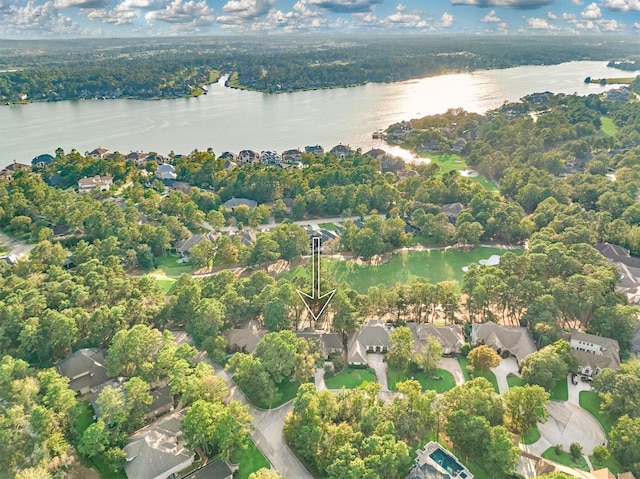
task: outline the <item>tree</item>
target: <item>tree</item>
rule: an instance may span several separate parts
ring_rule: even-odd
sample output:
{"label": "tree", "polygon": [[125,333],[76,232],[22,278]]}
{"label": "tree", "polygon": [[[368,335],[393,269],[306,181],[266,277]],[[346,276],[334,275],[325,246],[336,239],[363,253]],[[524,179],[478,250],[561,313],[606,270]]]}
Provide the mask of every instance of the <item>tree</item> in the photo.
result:
{"label": "tree", "polygon": [[293,373],[297,357],[299,340],[291,330],[284,331],[269,333],[264,336],[258,344],[254,354],[256,358],[260,360],[265,370],[270,376],[275,384],[281,383],[285,378],[289,378]]}
{"label": "tree", "polygon": [[201,344],[207,339],[219,336],[224,325],[225,315],[225,310],[224,305],[215,299],[209,298],[203,298],[200,302],[194,312],[193,316],[187,318],[187,322],[185,326],[186,331],[193,337],[197,344]]}
{"label": "tree", "polygon": [[547,420],[548,413],[546,408],[549,402],[549,393],[541,387],[537,385],[526,385],[523,387],[513,387],[503,395],[505,406],[506,421],[507,425],[511,431],[517,434],[522,434],[538,422],[543,422]]}
{"label": "tree", "polygon": [[264,234],[260,234],[250,252],[246,260],[246,265],[259,265],[268,262],[276,261],[280,256],[278,243],[272,239],[269,235]]}
{"label": "tree", "polygon": [[386,357],[387,362],[392,366],[396,367],[402,370],[406,370],[408,367],[411,359],[414,342],[413,336],[411,331],[407,326],[403,326],[394,329],[390,336],[391,347]]}
{"label": "tree", "polygon": [[212,210],[207,213],[206,218],[207,221],[214,230],[218,230],[226,225],[226,221],[223,214],[219,211],[215,210]]}
{"label": "tree", "polygon": [[609,434],[609,448],[618,460],[620,464],[628,468],[636,475],[640,474],[640,417],[632,418],[627,415],[623,415],[617,422],[611,430]]}
{"label": "tree", "polygon": [[265,468],[262,468],[252,473],[248,477],[248,479],[283,479],[281,475],[277,471]]}
{"label": "tree", "polygon": [[526,357],[521,364],[521,375],[526,384],[536,384],[542,387],[547,391],[551,391],[555,385],[557,380],[565,380],[569,371],[569,366],[557,352],[552,344]]}
{"label": "tree", "polygon": [[303,254],[308,254],[309,250],[309,237],[306,231],[300,225],[284,223],[277,226],[272,233],[272,237],[278,245],[280,256],[283,260],[290,261],[300,258]]}
{"label": "tree", "polygon": [[607,461],[611,455],[609,451],[606,447],[607,446],[599,445],[593,449],[593,455],[595,460],[601,463],[603,463]]}
{"label": "tree", "polygon": [[501,360],[500,356],[491,347],[484,345],[480,345],[470,351],[471,352],[467,356],[472,366],[475,371],[486,371],[499,365]]}
{"label": "tree", "polygon": [[80,441],[78,445],[78,451],[82,454],[88,457],[93,457],[105,451],[110,442],[110,437],[108,428],[103,419],[101,417],[98,421],[90,425],[83,433]]}
{"label": "tree", "polygon": [[126,408],[129,412],[129,416],[126,422],[127,429],[131,430],[135,430],[139,427],[144,424],[145,415],[147,411],[147,407],[153,402],[153,398],[149,392],[150,387],[148,383],[137,377],[133,377],[125,384],[126,396]]}
{"label": "tree", "polygon": [[209,268],[213,265],[213,261],[216,253],[216,248],[214,242],[204,239],[190,248],[189,253],[189,264],[196,270],[203,268]]}
{"label": "tree", "polygon": [[425,344],[421,352],[417,354],[415,359],[417,364],[427,372],[435,370],[439,362],[442,358],[442,347],[438,339],[433,336],[428,336]]}
{"label": "tree", "polygon": [[278,397],[278,392],[275,383],[265,369],[261,361],[251,354],[236,353],[230,359],[225,368],[228,371],[233,374],[233,379],[247,396],[255,403],[257,402],[269,405],[274,403]]}
{"label": "tree", "polygon": [[520,456],[520,449],[515,445],[510,433],[504,426],[497,426],[490,429],[490,439],[483,457],[486,462],[486,470],[496,470],[507,476],[512,474],[516,467]]}
{"label": "tree", "polygon": [[106,386],[101,391],[96,401],[98,412],[101,418],[107,426],[120,428],[126,421],[129,414],[124,392],[121,388],[110,386]]}
{"label": "tree", "polygon": [[276,297],[269,301],[265,307],[264,316],[264,323],[268,330],[273,332],[290,329],[291,325],[291,321],[289,317],[289,309],[285,303],[281,298]]}
{"label": "tree", "polygon": [[582,446],[578,443],[573,441],[570,445],[570,454],[574,462],[576,462],[582,455]]}
{"label": "tree", "polygon": [[470,457],[484,452],[490,441],[490,427],[488,422],[485,418],[473,415],[463,411],[454,411],[448,419],[446,430],[447,434],[451,440],[460,450],[465,456]]}
{"label": "tree", "polygon": [[130,377],[137,376],[148,381],[153,381],[156,375],[155,370],[157,355],[163,344],[163,337],[160,331],[141,324],[135,326],[129,330],[121,330],[115,335],[109,348],[107,367],[109,376],[121,376]]}

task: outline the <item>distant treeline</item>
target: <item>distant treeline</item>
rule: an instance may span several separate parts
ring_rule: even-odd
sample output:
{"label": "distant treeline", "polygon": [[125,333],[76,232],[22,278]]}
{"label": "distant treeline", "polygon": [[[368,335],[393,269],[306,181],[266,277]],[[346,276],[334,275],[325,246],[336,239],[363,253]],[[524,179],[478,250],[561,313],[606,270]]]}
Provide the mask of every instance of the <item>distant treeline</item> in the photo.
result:
{"label": "distant treeline", "polygon": [[389,82],[440,74],[447,71],[468,71],[487,68],[501,68],[529,64],[552,64],[575,60],[608,60],[622,56],[632,57],[640,46],[640,39],[631,36],[621,43],[604,37],[595,42],[593,38],[499,37],[443,36],[392,37],[379,36],[324,36],[297,38],[238,38],[232,37],[148,40],[143,42],[138,39],[65,41],[0,41],[0,98],[3,102],[59,100],[81,98],[163,98],[184,96],[196,93],[198,87],[210,81],[212,72],[237,72],[237,87],[271,92],[352,86],[372,82]]}

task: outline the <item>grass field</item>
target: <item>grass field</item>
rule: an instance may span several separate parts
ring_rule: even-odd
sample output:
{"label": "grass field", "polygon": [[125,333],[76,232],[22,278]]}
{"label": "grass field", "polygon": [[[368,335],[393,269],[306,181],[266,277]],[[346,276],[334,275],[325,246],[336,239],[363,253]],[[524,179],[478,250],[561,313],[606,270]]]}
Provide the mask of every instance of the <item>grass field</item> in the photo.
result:
{"label": "grass field", "polygon": [[532,444],[539,440],[541,436],[536,425],[528,430],[521,436],[520,440],[522,444]]}
{"label": "grass field", "polygon": [[375,373],[365,369],[346,368],[346,369],[329,378],[325,378],[325,383],[328,389],[340,389],[342,388],[351,389],[355,388],[364,382],[375,382],[376,378]]}
{"label": "grass field", "polygon": [[512,374],[508,374],[510,375],[507,375],[507,382],[510,388],[513,387],[521,387],[525,385],[524,381],[519,377]]}
{"label": "grass field", "polygon": [[247,448],[236,452],[232,455],[231,462],[234,464],[239,464],[238,478],[243,479],[247,479],[250,474],[264,467],[269,468],[270,464],[255,444],[251,438],[249,439]]}
{"label": "grass field", "polygon": [[591,413],[594,417],[602,426],[607,435],[615,423],[615,421],[609,415],[600,411],[601,400],[597,393],[590,391],[581,391],[579,395],[579,405],[584,409]]}
{"label": "grass field", "polygon": [[568,382],[566,378],[562,379],[556,381],[554,388],[550,391],[550,399],[553,400],[568,401]]}
{"label": "grass field", "polygon": [[609,136],[614,136],[617,132],[617,128],[610,117],[602,116],[601,118],[600,116],[601,124],[601,128],[600,128],[603,133]]}
{"label": "grass field", "polygon": [[187,264],[179,263],[177,262],[178,258],[172,256],[166,255],[157,259],[158,263],[158,266],[156,270],[152,271],[152,273],[157,274],[163,274],[170,278],[179,278],[183,274],[191,274],[192,268]]}
{"label": "grass field", "polygon": [[[440,394],[454,388],[456,385],[453,375],[449,372],[443,369],[437,369],[433,372],[428,374],[424,372],[405,372],[393,367],[388,367],[387,373],[388,385],[390,390],[395,391],[397,383],[413,378],[421,384],[423,391],[428,390],[434,390]],[[438,376],[443,379],[432,379],[432,376]]]}
{"label": "grass field", "polygon": [[478,372],[474,373],[472,376],[467,369],[467,366],[470,364],[467,358],[463,356],[459,356],[457,358],[461,368],[467,382],[475,377],[483,377],[489,381],[493,386],[495,391],[499,394],[499,389],[495,375],[492,371]]}
{"label": "grass field", "polygon": [[559,455],[556,455],[554,446],[550,448],[543,452],[542,457],[559,463],[569,467],[575,468],[586,471],[589,471],[589,469],[585,459],[581,456],[575,463],[571,456],[568,452],[564,451]]}
{"label": "grass field", "polygon": [[[440,174],[444,174],[453,171],[459,171],[468,168],[468,167],[464,159],[459,155],[451,153],[424,153],[423,156],[431,159],[433,163],[437,164],[440,168]],[[470,177],[471,180],[481,184],[490,191],[497,191],[498,189],[494,183],[481,175],[476,176],[478,177]]]}
{"label": "grass field", "polygon": [[[360,266],[351,261],[329,260],[324,260],[323,263],[340,284],[347,284],[361,294],[366,294],[369,287],[380,285],[406,284],[417,278],[424,278],[430,282],[453,281],[462,282],[464,274],[462,267],[486,259],[495,254],[500,255],[504,254],[507,250],[496,248],[478,247],[468,251],[453,250],[403,251],[393,255],[390,259],[381,265],[373,266],[368,265]],[[299,277],[308,279],[309,272],[307,268],[300,266],[292,270],[283,272],[280,277],[291,279]],[[521,254],[521,250],[511,250],[517,254]]]}
{"label": "grass field", "polygon": [[172,278],[155,278],[158,283],[161,290],[164,294],[169,294],[173,288],[176,282],[176,279]]}
{"label": "grass field", "polygon": [[331,231],[337,231],[338,227],[339,226],[334,223],[322,223],[318,224],[319,227],[320,228]]}

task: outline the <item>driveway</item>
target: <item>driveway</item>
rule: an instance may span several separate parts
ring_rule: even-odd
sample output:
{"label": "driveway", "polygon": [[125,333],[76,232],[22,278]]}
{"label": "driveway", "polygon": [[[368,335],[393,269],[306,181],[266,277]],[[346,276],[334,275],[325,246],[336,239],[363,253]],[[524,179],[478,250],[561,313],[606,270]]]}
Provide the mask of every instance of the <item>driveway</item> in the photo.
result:
{"label": "driveway", "polygon": [[438,364],[438,368],[444,369],[452,374],[454,378],[456,385],[460,385],[464,383],[465,379],[462,370],[458,361],[456,358],[442,358]]}
{"label": "driveway", "polygon": [[15,256],[16,258],[20,258],[24,256],[28,256],[33,248],[37,245],[35,244],[29,244],[24,241],[12,238],[0,232],[0,244],[6,245],[9,249],[5,256]]}
{"label": "driveway", "polygon": [[375,371],[377,381],[382,387],[381,391],[385,392],[390,390],[388,389],[387,372],[387,365],[384,361],[384,355],[379,353],[371,353],[367,355],[367,361],[369,366],[372,367]]}
{"label": "driveway", "polygon": [[499,393],[502,394],[506,393],[509,389],[507,378],[508,375],[511,374],[519,375],[518,366],[515,359],[511,357],[501,360],[500,364],[496,367],[490,370],[495,374],[497,381],[499,389]]}
{"label": "driveway", "polygon": [[285,419],[288,412],[292,410],[292,400],[277,408],[269,410],[262,410],[250,405],[246,397],[240,390],[226,371],[216,367],[216,375],[223,378],[229,389],[230,393],[229,398],[249,405],[249,412],[254,418],[253,424],[255,429],[250,434],[257,446],[276,470],[286,479],[314,479],[293,453],[285,442],[282,432]]}
{"label": "driveway", "polygon": [[327,389],[324,378],[325,372],[324,368],[316,368],[314,379],[315,379],[315,386],[318,391],[321,391]]}
{"label": "driveway", "polygon": [[571,443],[576,442],[582,445],[584,455],[592,455],[593,448],[606,442],[606,435],[601,426],[590,413],[572,403],[561,401],[551,401],[547,409],[549,413],[549,418],[547,422],[537,424],[541,437],[536,443],[523,447],[532,454],[541,455],[546,449],[561,443],[565,451],[569,451]]}
{"label": "driveway", "polygon": [[591,391],[591,383],[587,382],[580,381],[578,376],[578,384],[574,386],[571,382],[571,375],[567,376],[568,388],[568,402],[579,406],[579,395],[581,391]]}

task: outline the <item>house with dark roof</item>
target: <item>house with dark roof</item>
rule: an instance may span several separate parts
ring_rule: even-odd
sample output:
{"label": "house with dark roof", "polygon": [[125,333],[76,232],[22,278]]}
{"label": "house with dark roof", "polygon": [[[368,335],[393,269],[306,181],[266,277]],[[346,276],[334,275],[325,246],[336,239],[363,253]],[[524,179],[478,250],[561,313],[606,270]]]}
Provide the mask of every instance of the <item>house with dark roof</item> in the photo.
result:
{"label": "house with dark roof", "polygon": [[343,349],[342,336],[337,333],[331,333],[326,331],[320,330],[305,329],[305,330],[295,332],[297,337],[312,340],[318,341],[319,348],[319,352],[324,359],[327,359],[330,354],[335,353],[341,353]]}
{"label": "house with dark roof", "polygon": [[230,171],[238,167],[238,163],[232,160],[226,159],[223,166],[225,170],[226,171]]}
{"label": "house with dark roof", "polygon": [[484,323],[472,323],[471,342],[472,345],[484,344],[494,349],[499,355],[507,352],[516,359],[518,363],[531,354],[537,351],[535,343],[529,331],[526,327],[519,327],[498,325],[492,321]]}
{"label": "house with dark roof", "polygon": [[256,201],[244,198],[234,198],[236,197],[230,199],[223,203],[224,207],[232,210],[237,207],[243,205],[249,207],[250,210],[252,210],[258,206]]}
{"label": "house with dark roof", "polygon": [[232,479],[234,470],[238,468],[236,467],[232,468],[223,458],[219,458],[212,462],[183,477],[183,479]]}
{"label": "house with dark roof", "polygon": [[348,345],[348,360],[349,364],[361,365],[366,364],[366,353],[370,351],[376,353],[388,352],[391,345],[390,340],[390,333],[393,328],[378,320],[370,320],[365,324],[361,325],[360,329],[351,336]]}
{"label": "house with dark roof", "polygon": [[90,157],[98,159],[102,159],[107,157],[109,155],[109,151],[108,150],[101,147],[99,147],[95,149],[94,150],[85,152],[85,157]]}
{"label": "house with dark roof", "polygon": [[53,162],[55,158],[52,155],[48,154],[42,154],[33,158],[31,162],[33,166],[37,166],[41,167],[46,166]]}
{"label": "house with dark roof", "polygon": [[32,170],[32,166],[27,164],[19,163],[14,160],[14,162],[10,164],[0,171],[0,179],[8,179],[8,180],[12,179],[14,174],[19,171],[25,171],[29,172]]}
{"label": "house with dark roof", "polygon": [[237,161],[238,157],[238,155],[234,153],[228,151],[224,151],[219,157],[220,159],[232,161]]}
{"label": "house with dark roof", "polygon": [[65,359],[60,361],[56,366],[57,371],[63,376],[69,378],[69,388],[80,395],[85,395],[96,390],[110,379],[107,373],[104,351],[96,348],[86,348],[76,351]]}
{"label": "house with dark roof", "polygon": [[316,157],[321,157],[324,155],[324,151],[323,147],[319,145],[314,145],[316,146],[306,146],[305,149],[305,153],[313,155]]}
{"label": "house with dark roof", "polygon": [[441,212],[446,215],[450,223],[455,224],[458,216],[459,216],[460,212],[464,209],[464,205],[460,203],[452,203],[450,204],[445,204],[441,206]]}
{"label": "house with dark roof", "polygon": [[181,255],[182,258],[188,259],[189,255],[189,251],[196,245],[203,241],[207,240],[212,242],[216,240],[221,234],[214,232],[209,232],[205,234],[192,235],[188,238],[177,241],[174,247],[177,253]]}
{"label": "house with dark roof", "polygon": [[126,461],[124,467],[125,473],[129,479],[167,479],[176,475],[191,465],[194,459],[194,453],[187,449],[181,431],[181,421],[184,416],[183,411],[179,411],[156,421],[152,424],[140,430],[130,437],[128,444],[123,448],[126,455]]}
{"label": "house with dark roof", "polygon": [[284,151],[282,154],[282,161],[286,163],[292,164],[293,163],[299,163],[301,160],[302,153],[300,150],[296,149],[291,149]]}
{"label": "house with dark roof", "polygon": [[150,393],[152,397],[152,402],[145,408],[146,410],[145,418],[150,419],[161,416],[174,410],[174,402],[172,393],[169,386],[163,386],[151,390]]}
{"label": "house with dark roof", "polygon": [[620,280],[616,288],[616,292],[625,294],[631,304],[640,304],[640,258],[632,257],[629,251],[618,245],[607,243],[597,243],[594,247],[610,262],[616,265],[620,273]]}
{"label": "house with dark roof", "polygon": [[592,377],[598,374],[605,368],[616,369],[620,366],[619,345],[616,340],[591,334],[585,333],[573,328],[565,339],[571,344],[571,355],[577,359],[581,375]]}
{"label": "house with dark roof", "polygon": [[241,150],[238,155],[238,163],[258,163],[260,160],[260,154],[252,150]]}
{"label": "house with dark roof", "polygon": [[414,353],[420,353],[424,347],[429,336],[435,337],[440,343],[444,354],[449,354],[460,353],[461,348],[465,341],[464,335],[461,326],[456,324],[448,326],[436,326],[431,323],[418,324],[411,322],[406,324],[411,331],[414,339]]}

